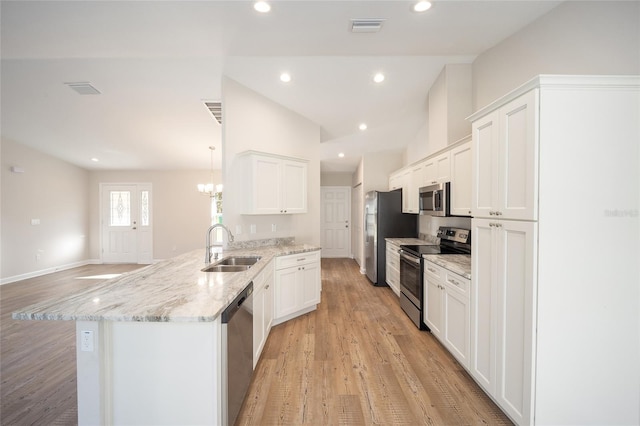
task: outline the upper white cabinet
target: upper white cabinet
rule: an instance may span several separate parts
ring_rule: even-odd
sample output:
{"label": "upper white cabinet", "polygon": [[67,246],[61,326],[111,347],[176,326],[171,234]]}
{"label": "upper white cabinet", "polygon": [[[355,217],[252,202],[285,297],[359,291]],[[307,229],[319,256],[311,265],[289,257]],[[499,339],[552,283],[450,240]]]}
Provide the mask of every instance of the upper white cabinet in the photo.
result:
{"label": "upper white cabinet", "polygon": [[435,157],[425,160],[423,167],[422,183],[419,187],[450,181],[450,173],[451,169],[450,156],[450,152],[445,152]]}
{"label": "upper white cabinet", "polygon": [[243,189],[246,194],[242,197],[244,201],[242,214],[291,214],[307,212],[307,179],[308,161],[258,152],[250,151],[241,155],[242,174],[244,181]]}
{"label": "upper white cabinet", "polygon": [[496,217],[506,219],[537,220],[538,158],[538,90],[532,90],[501,107],[495,111],[473,122],[472,127],[473,142],[472,155],[473,182],[472,193],[472,217]]}
{"label": "upper white cabinet", "polygon": [[397,172],[395,172],[390,175],[389,180],[389,191],[391,191],[402,188],[402,178],[401,173]]}
{"label": "upper white cabinet", "polygon": [[[422,164],[419,164],[411,167],[407,196],[406,209],[402,209],[404,213],[419,214],[419,189],[422,185],[423,179],[423,171]],[[403,201],[404,199],[404,193],[403,195]]]}
{"label": "upper white cabinet", "polygon": [[461,216],[471,216],[472,186],[472,157],[471,140],[452,149],[450,153],[451,161],[451,202],[450,207],[452,215]]}

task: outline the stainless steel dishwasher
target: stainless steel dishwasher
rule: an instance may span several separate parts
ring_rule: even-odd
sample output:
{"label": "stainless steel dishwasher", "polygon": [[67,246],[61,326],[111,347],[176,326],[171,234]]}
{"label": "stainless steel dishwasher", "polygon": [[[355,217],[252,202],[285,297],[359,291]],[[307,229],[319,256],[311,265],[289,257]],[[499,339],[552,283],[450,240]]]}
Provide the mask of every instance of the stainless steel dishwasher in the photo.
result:
{"label": "stainless steel dishwasher", "polygon": [[222,324],[222,392],[223,424],[231,426],[235,423],[250,383],[253,371],[253,283],[251,282],[236,298],[222,314],[221,320]]}

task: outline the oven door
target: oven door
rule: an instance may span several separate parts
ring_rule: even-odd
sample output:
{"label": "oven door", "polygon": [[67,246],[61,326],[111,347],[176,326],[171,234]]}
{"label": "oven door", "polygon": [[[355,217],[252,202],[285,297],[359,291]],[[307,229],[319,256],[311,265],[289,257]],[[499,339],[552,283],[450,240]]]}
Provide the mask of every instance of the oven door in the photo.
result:
{"label": "oven door", "polygon": [[401,291],[420,311],[422,308],[422,296],[423,292],[422,283],[422,265],[421,258],[401,251],[400,254],[400,277]]}

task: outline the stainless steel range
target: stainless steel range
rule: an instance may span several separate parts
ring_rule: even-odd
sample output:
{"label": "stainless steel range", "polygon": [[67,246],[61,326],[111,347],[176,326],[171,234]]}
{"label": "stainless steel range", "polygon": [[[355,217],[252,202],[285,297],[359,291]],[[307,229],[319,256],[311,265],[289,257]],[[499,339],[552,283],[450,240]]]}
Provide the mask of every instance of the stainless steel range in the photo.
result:
{"label": "stainless steel range", "polygon": [[440,245],[402,245],[400,249],[400,306],[419,329],[428,329],[423,320],[424,295],[423,276],[423,255],[434,254],[440,255],[453,254],[471,254],[471,241],[470,230],[450,227],[440,227],[437,234],[440,239]]}

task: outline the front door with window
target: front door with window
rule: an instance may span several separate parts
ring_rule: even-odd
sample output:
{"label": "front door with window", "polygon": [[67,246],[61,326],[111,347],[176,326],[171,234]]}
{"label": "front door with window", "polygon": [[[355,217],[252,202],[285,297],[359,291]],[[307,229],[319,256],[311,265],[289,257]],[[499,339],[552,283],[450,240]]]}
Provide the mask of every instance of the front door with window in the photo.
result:
{"label": "front door with window", "polygon": [[102,262],[107,263],[152,263],[152,257],[151,184],[101,184],[101,217],[102,231],[101,235],[102,253]]}

